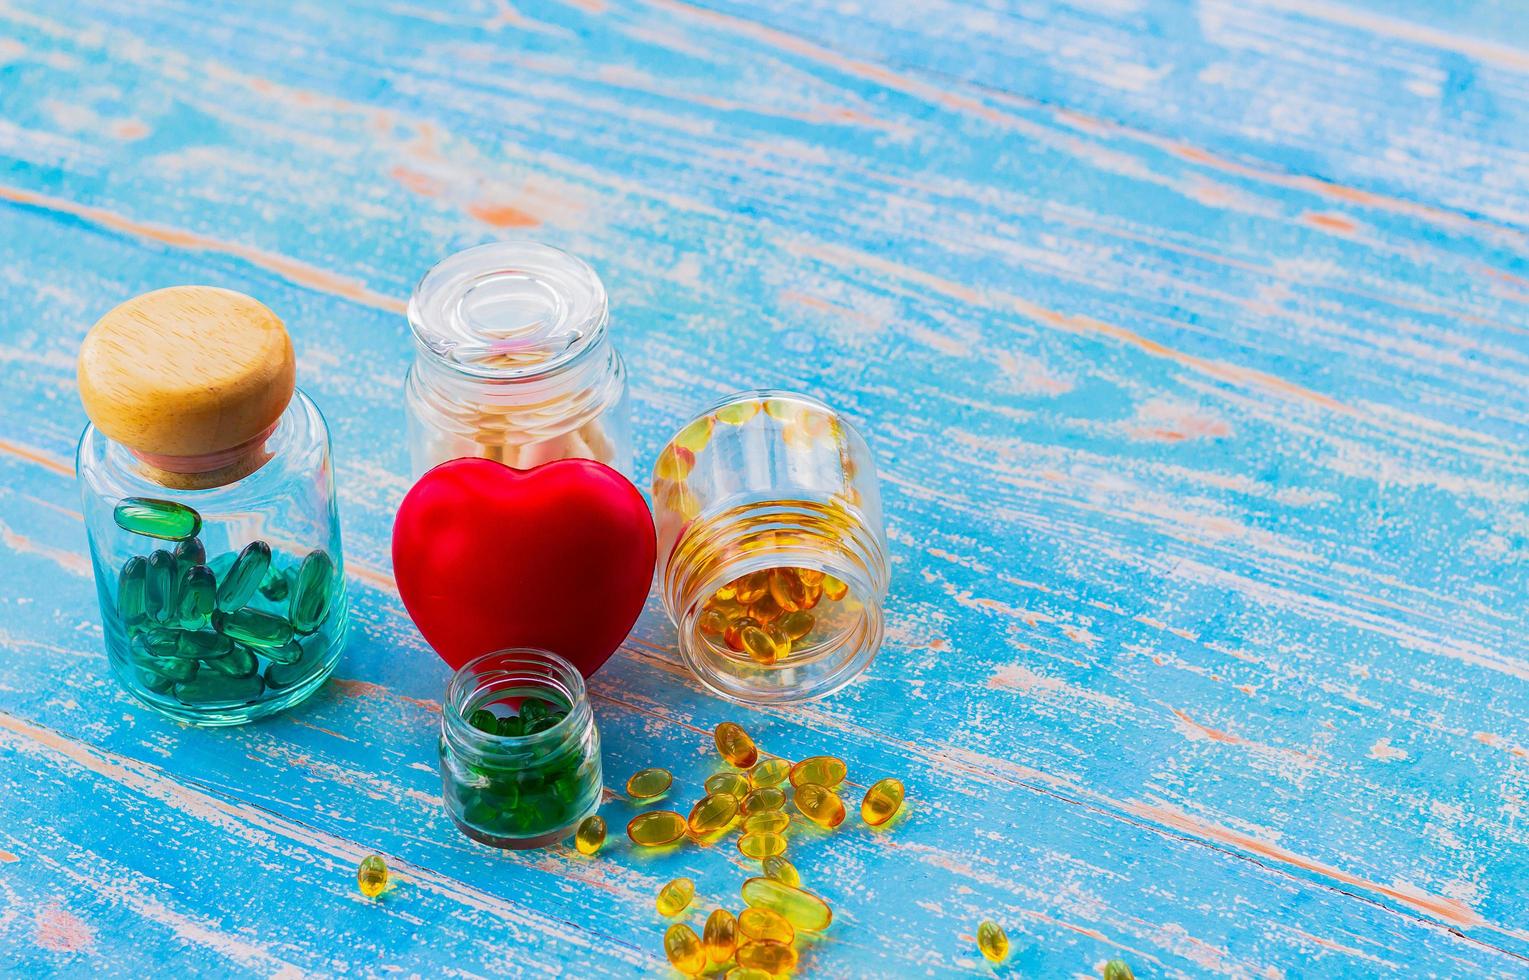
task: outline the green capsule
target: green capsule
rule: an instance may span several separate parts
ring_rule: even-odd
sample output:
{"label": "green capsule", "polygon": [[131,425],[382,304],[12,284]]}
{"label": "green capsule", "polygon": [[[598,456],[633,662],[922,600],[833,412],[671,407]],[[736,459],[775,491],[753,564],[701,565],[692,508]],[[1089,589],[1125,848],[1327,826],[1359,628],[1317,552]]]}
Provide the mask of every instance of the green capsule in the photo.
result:
{"label": "green capsule", "polygon": [[231,613],[243,608],[263,581],[270,566],[272,550],[264,541],[254,541],[245,547],[224,576],[217,590],[216,601],[217,609],[225,613]]}
{"label": "green capsule", "polygon": [[195,630],[206,625],[215,606],[216,590],[216,580],[210,568],[201,564],[188,567],[181,576],[177,591],[177,618],[181,628]]}
{"label": "green capsule", "polygon": [[549,705],[544,701],[538,698],[527,697],[520,704],[519,715],[526,724],[530,725],[546,717],[549,713]]}
{"label": "green capsule", "polygon": [[145,575],[145,611],[150,620],[157,622],[172,622],[176,616],[175,592],[176,576],[176,562],[171,552],[161,549],[153,552],[148,559]]}
{"label": "green capsule", "polygon": [[183,658],[209,660],[220,658],[232,652],[235,643],[227,637],[210,629],[202,630],[184,630],[179,633],[177,655]]}
{"label": "green capsule", "polygon": [[304,654],[303,647],[294,639],[282,645],[264,648],[260,651],[267,659],[276,664],[292,664],[298,662]]}
{"label": "green capsule", "polygon": [[140,680],[144,687],[156,694],[165,694],[171,692],[176,682],[173,678],[168,677],[146,668],[140,668],[137,672]]}
{"label": "green capsule", "polygon": [[214,625],[220,632],[236,641],[263,648],[283,646],[294,638],[294,634],[291,625],[279,616],[246,607],[225,615],[221,613],[214,617]]}
{"label": "green capsule", "polygon": [[248,647],[241,644],[235,644],[227,654],[205,662],[205,667],[214,672],[230,677],[246,678],[255,675],[258,669],[258,662],[255,652]]}
{"label": "green capsule", "polygon": [[124,624],[131,629],[140,625],[145,616],[145,578],[147,570],[147,560],[141,556],[134,556],[125,563],[120,573],[117,594],[117,610]]}
{"label": "green capsule", "polygon": [[498,719],[492,712],[486,709],[477,709],[469,715],[468,722],[472,727],[489,734],[497,734]]}
{"label": "green capsule", "polygon": [[297,632],[305,634],[313,632],[322,624],[327,614],[332,594],[332,581],[335,569],[333,561],[324,550],[320,549],[307,554],[301,565],[291,592],[289,607],[289,616],[292,626]]}
{"label": "green capsule", "polygon": [[496,734],[502,736],[521,736],[525,734],[524,724],[521,718],[515,715],[511,715],[499,719],[496,728]]}
{"label": "green capsule", "polygon": [[265,680],[268,688],[279,689],[290,687],[302,682],[320,670],[327,644],[322,637],[312,637],[301,643],[302,657],[293,664],[273,663],[268,666],[265,672]]}
{"label": "green capsule", "polygon": [[150,672],[173,682],[189,681],[197,675],[199,662],[194,659],[179,657],[156,657],[148,654],[142,646],[142,636],[134,643],[133,650],[137,666],[143,671]]}
{"label": "green capsule", "polygon": [[201,528],[201,518],[195,510],[180,503],[152,498],[130,497],[119,502],[114,509],[114,519],[118,526],[129,532],[166,540],[181,540],[195,536]]}
{"label": "green capsule", "polygon": [[212,673],[204,673],[189,681],[178,683],[174,689],[175,696],[184,703],[202,706],[218,703],[231,704],[247,703],[259,698],[264,690],[264,683],[259,675],[235,677]]}
{"label": "green capsule", "polygon": [[154,627],[147,630],[138,637],[138,642],[147,657],[158,659],[180,658],[179,630]]}
{"label": "green capsule", "polygon": [[179,542],[172,551],[180,567],[184,568],[207,564],[205,549],[199,538],[193,537]]}
{"label": "green capsule", "polygon": [[1102,972],[1103,980],[1134,980],[1134,974],[1129,965],[1123,959],[1115,958],[1107,961]]}
{"label": "green capsule", "polygon": [[273,566],[268,572],[266,577],[259,590],[261,594],[270,601],[278,603],[286,600],[289,594],[291,585],[291,577],[288,570],[279,570]]}

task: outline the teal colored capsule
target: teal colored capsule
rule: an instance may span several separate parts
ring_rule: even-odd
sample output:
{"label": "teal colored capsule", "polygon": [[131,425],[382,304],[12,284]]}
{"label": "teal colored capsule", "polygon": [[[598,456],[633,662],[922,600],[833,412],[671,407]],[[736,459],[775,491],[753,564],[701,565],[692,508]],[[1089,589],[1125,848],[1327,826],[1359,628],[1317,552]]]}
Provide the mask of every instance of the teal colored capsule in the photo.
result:
{"label": "teal colored capsule", "polygon": [[258,672],[258,660],[256,654],[249,647],[236,643],[228,653],[222,656],[205,662],[203,674],[208,670],[230,677],[250,677]]}
{"label": "teal colored capsule", "polygon": [[147,560],[141,556],[133,556],[124,565],[119,575],[117,595],[117,610],[125,626],[132,629],[140,625],[145,617],[145,580],[147,569]]}
{"label": "teal colored capsule", "polygon": [[307,679],[320,669],[325,644],[319,638],[315,638],[310,642],[301,645],[302,657],[294,663],[288,664],[273,662],[267,667],[264,675],[267,688],[278,689],[290,687]]}
{"label": "teal colored capsule", "polygon": [[138,642],[146,656],[157,659],[180,658],[179,630],[154,627],[147,630],[140,635]]}
{"label": "teal colored capsule", "polygon": [[181,630],[178,639],[179,650],[178,655],[184,658],[204,660],[213,660],[227,655],[233,650],[234,644],[232,640],[213,630]]}
{"label": "teal colored capsule", "polygon": [[290,624],[279,616],[246,607],[225,615],[220,613],[214,620],[216,628],[226,636],[238,642],[261,648],[283,646],[294,638],[294,633]]}
{"label": "teal colored capsule", "polygon": [[199,662],[194,659],[179,657],[156,657],[149,654],[136,642],[134,648],[135,662],[141,670],[153,673],[174,682],[187,681],[193,679],[198,674]]}
{"label": "teal colored capsule", "polygon": [[472,727],[489,734],[497,734],[498,720],[492,712],[486,709],[477,709],[470,714],[468,721]]}
{"label": "teal colored capsule", "polygon": [[175,559],[169,551],[161,549],[153,552],[148,558],[145,575],[145,613],[153,622],[172,623],[176,620],[176,595],[177,570]]}
{"label": "teal colored capsule", "polygon": [[206,625],[215,607],[216,589],[216,580],[210,568],[201,564],[188,567],[181,576],[177,591],[177,620],[182,628],[196,630]]}
{"label": "teal colored capsule", "polygon": [[201,518],[194,509],[176,502],[152,498],[130,497],[119,502],[114,509],[114,519],[118,526],[129,532],[165,540],[181,540],[195,536],[201,529]]}
{"label": "teal colored capsule", "polygon": [[263,648],[259,651],[271,662],[277,664],[292,664],[297,662],[304,656],[304,651],[301,645],[295,639],[281,645]]}
{"label": "teal colored capsule", "polygon": [[160,674],[150,669],[144,668],[139,668],[138,675],[141,683],[149,690],[157,694],[165,694],[170,692],[177,682],[172,678]]}
{"label": "teal colored capsule", "polygon": [[289,569],[277,569],[273,564],[260,588],[260,592],[267,600],[278,603],[287,599],[291,588],[291,575]]}
{"label": "teal colored capsule", "polygon": [[254,541],[244,548],[222,579],[217,589],[216,600],[217,609],[225,613],[232,613],[244,607],[264,580],[271,563],[271,548],[263,541]]}
{"label": "teal colored capsule", "polygon": [[327,614],[331,598],[332,581],[335,569],[333,561],[324,550],[318,549],[308,554],[304,559],[297,573],[295,583],[292,588],[289,606],[289,618],[292,626],[297,632],[305,634],[315,632],[323,622]]}
{"label": "teal colored capsule", "polygon": [[179,565],[183,568],[206,564],[206,551],[199,538],[191,537],[178,543],[173,551]]}
{"label": "teal colored capsule", "polygon": [[258,674],[241,677],[234,677],[213,673],[204,673],[191,680],[175,684],[174,691],[176,698],[187,704],[204,705],[219,703],[234,704],[252,701],[260,697],[264,690],[264,682]]}

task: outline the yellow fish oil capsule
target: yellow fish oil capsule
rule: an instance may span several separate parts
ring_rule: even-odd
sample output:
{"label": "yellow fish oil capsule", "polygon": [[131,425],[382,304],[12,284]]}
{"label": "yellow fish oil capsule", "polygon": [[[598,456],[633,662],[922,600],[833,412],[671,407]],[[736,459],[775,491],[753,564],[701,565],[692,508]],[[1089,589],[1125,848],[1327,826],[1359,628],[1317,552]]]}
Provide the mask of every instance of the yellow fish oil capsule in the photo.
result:
{"label": "yellow fish oil capsule", "polygon": [[739,635],[744,650],[752,660],[759,664],[767,666],[775,663],[789,654],[791,647],[789,640],[784,634],[773,628],[763,628],[751,625],[742,628]]}
{"label": "yellow fish oil capsule", "polygon": [[737,844],[738,850],[747,857],[761,861],[765,858],[783,853],[787,847],[787,841],[784,836],[774,833],[748,833],[740,837]]}
{"label": "yellow fish oil capsule", "polygon": [[800,640],[811,632],[817,621],[812,613],[804,611],[797,611],[784,615],[777,624],[786,637],[792,641]]}
{"label": "yellow fish oil capsule", "polygon": [[1007,958],[1010,948],[1009,941],[1003,929],[993,920],[985,920],[979,924],[977,931],[977,945],[983,956],[992,963],[999,963]]}
{"label": "yellow fish oil capsule", "polygon": [[708,964],[707,955],[700,939],[690,927],[682,923],[674,923],[667,928],[664,937],[664,947],[666,956],[671,964],[679,971],[687,975],[694,976],[704,971]]}
{"label": "yellow fish oil capsule", "polygon": [[389,881],[389,873],[383,858],[375,853],[363,859],[359,865],[357,875],[358,887],[362,894],[369,898],[375,898],[385,890]]}
{"label": "yellow fish oil capsule", "polygon": [[1123,959],[1115,958],[1108,961],[1103,968],[1103,980],[1135,980],[1133,971]]}
{"label": "yellow fish oil capsule", "polygon": [[604,819],[597,815],[590,815],[580,822],[577,828],[575,838],[575,844],[578,851],[586,855],[593,855],[599,851],[606,839],[607,829]]}
{"label": "yellow fish oil capsule", "polygon": [[755,788],[777,786],[787,778],[792,768],[791,763],[784,759],[772,757],[762,759],[749,771],[749,781],[751,786]]}
{"label": "yellow fish oil capsule", "polygon": [[841,784],[847,775],[847,768],[843,760],[830,756],[813,756],[799,762],[790,770],[790,780],[793,786],[799,786],[805,783],[814,783],[829,789],[835,788]]}
{"label": "yellow fish oil capsule", "polygon": [[848,592],[848,585],[831,575],[825,575],[821,583],[824,597],[834,601],[838,601],[844,599]]}
{"label": "yellow fish oil capsule", "polygon": [[750,769],[758,760],[758,751],[752,739],[742,727],[732,722],[723,722],[716,726],[714,733],[714,741],[719,754],[730,764],[740,769]]}
{"label": "yellow fish oil capsule", "polygon": [[647,768],[634,773],[626,782],[626,790],[629,797],[636,800],[644,800],[657,798],[667,793],[671,786],[673,778],[670,772],[661,768]]}
{"label": "yellow fish oil capsule", "polygon": [[761,907],[755,908],[751,907],[744,910],[738,917],[738,934],[746,941],[771,941],[789,944],[793,942],[795,937],[795,930],[785,918],[770,909]]}
{"label": "yellow fish oil capsule", "polygon": [[862,801],[861,812],[864,822],[871,826],[880,826],[891,820],[901,808],[904,797],[904,787],[898,779],[888,777],[878,781],[868,789]]}
{"label": "yellow fish oil capsule", "polygon": [[677,812],[665,810],[656,810],[642,813],[633,818],[627,826],[627,835],[634,844],[646,847],[664,846],[680,840],[685,834],[687,827],[686,819]]}
{"label": "yellow fish oil capsule", "polygon": [[782,810],[763,810],[746,817],[743,824],[743,830],[745,834],[782,834],[789,826],[791,821],[789,815]]}
{"label": "yellow fish oil capsule", "polygon": [[762,970],[772,974],[786,973],[796,966],[797,954],[791,946],[783,943],[767,941],[752,941],[739,946],[736,954],[739,965]]}
{"label": "yellow fish oil capsule", "polygon": [[750,788],[749,780],[744,774],[730,771],[715,774],[705,780],[704,787],[708,794],[725,794],[731,796],[740,801],[746,796]]}
{"label": "yellow fish oil capsule", "polygon": [[825,929],[832,923],[832,912],[827,903],[814,894],[769,877],[754,877],[746,880],[741,888],[741,894],[747,906],[766,908],[777,913],[787,920],[798,931],[817,932]]}
{"label": "yellow fish oil capsule", "polygon": [[664,885],[658,892],[655,902],[657,911],[664,916],[674,916],[687,909],[695,895],[695,884],[691,878],[677,878]]}
{"label": "yellow fish oil capsule", "polygon": [[739,809],[738,798],[727,794],[711,794],[704,797],[692,807],[687,823],[690,832],[697,837],[705,837],[725,830],[736,819]]}
{"label": "yellow fish oil capsule", "polygon": [[751,605],[762,599],[768,593],[770,574],[769,569],[743,576],[734,582],[736,602],[745,605]]}
{"label": "yellow fish oil capsule", "polygon": [[837,794],[823,786],[812,783],[804,783],[797,786],[794,795],[795,806],[802,814],[825,828],[833,829],[842,824],[847,815],[845,805]]}
{"label": "yellow fish oil capsule", "polygon": [[774,974],[757,968],[737,966],[728,971],[723,980],[774,980]]}
{"label": "yellow fish oil capsule", "polygon": [[704,926],[702,936],[703,945],[711,962],[715,964],[725,963],[733,957],[737,942],[737,921],[727,909],[718,908],[709,915]]}
{"label": "yellow fish oil capsule", "polygon": [[751,815],[762,811],[779,810],[784,806],[786,799],[784,791],[777,787],[762,787],[752,791],[745,796],[741,805],[742,812],[746,815]]}
{"label": "yellow fish oil capsule", "polygon": [[765,858],[762,864],[765,875],[792,887],[800,888],[801,880],[798,870],[790,861],[779,855]]}

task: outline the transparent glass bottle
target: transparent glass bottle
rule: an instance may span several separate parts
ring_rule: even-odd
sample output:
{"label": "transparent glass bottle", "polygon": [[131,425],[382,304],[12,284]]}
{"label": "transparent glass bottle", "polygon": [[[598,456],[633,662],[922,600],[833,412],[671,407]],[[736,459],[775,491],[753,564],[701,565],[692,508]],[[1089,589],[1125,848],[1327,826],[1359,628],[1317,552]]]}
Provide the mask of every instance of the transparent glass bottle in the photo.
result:
{"label": "transparent glass bottle", "polygon": [[882,607],[890,575],[874,462],[863,438],[828,406],[808,396],[780,391],[749,391],[727,397],[688,422],[661,451],[654,467],[652,491],[658,533],[660,590],[667,612],[676,625],[682,657],[705,685],[724,696],[750,702],[787,702],[819,697],[848,684],[873,658],[883,635]]}
{"label": "transparent glass bottle", "polygon": [[286,709],[314,693],[332,672],[344,644],[348,610],[327,428],[316,406],[295,387],[291,345],[279,318],[248,296],[209,287],[177,287],[138,296],[113,310],[94,326],[81,349],[79,376],[82,399],[91,418],[78,445],[77,469],[110,666],[119,683],[143,704],[178,720],[201,725],[236,725]]}
{"label": "transparent glass bottle", "polygon": [[580,673],[570,663],[547,651],[521,647],[491,653],[468,662],[454,673],[443,704],[439,753],[445,810],[466,836],[490,846],[519,849],[545,846],[569,836],[582,819],[598,809],[603,789],[600,738]]}
{"label": "transparent glass bottle", "polygon": [[468,456],[489,458],[522,469],[560,458],[590,458],[611,466],[631,478],[630,420],[624,364],[608,335],[608,303],[603,283],[588,265],[561,250],[534,242],[514,241],[486,244],[454,254],[433,267],[416,286],[407,311],[416,346],[416,358],[406,381],[406,400],[411,466],[415,477],[443,461]]}

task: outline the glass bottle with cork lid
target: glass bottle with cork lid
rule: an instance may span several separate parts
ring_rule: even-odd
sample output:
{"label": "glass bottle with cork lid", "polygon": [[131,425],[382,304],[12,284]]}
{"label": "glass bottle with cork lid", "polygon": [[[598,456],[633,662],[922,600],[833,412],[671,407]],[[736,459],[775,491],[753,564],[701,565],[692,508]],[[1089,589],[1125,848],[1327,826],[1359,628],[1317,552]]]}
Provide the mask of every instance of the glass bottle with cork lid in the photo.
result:
{"label": "glass bottle with cork lid", "polygon": [[280,711],[312,695],[330,674],[342,651],[348,614],[328,429],[313,402],[295,387],[295,357],[284,324],[270,309],[244,294],[209,286],[178,286],[146,293],[114,307],[91,328],[82,345],[77,368],[81,399],[89,419],[77,452],[77,470],[111,670],[125,690],[143,704],[178,720],[201,725],[235,725]]}
{"label": "glass bottle with cork lid", "polygon": [[411,297],[407,312],[417,354],[405,385],[411,468],[416,479],[433,466],[460,457],[486,457],[522,469],[560,458],[587,458],[602,462],[631,477],[629,408],[624,364],[608,335],[608,300],[603,284],[589,265],[554,247],[524,240],[485,244],[447,257],[425,274]]}
{"label": "glass bottle with cork lid", "polygon": [[722,695],[749,702],[789,702],[823,696],[845,685],[864,669],[879,647],[884,630],[882,606],[891,578],[875,466],[866,442],[844,418],[816,398],[786,391],[758,390],[728,396],[687,422],[659,453],[653,472],[652,497],[658,534],[658,583],[666,610],[677,627],[681,655],[703,683]]}

